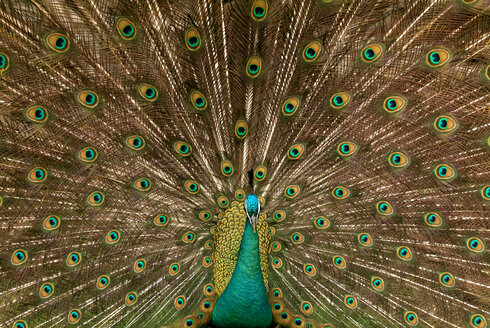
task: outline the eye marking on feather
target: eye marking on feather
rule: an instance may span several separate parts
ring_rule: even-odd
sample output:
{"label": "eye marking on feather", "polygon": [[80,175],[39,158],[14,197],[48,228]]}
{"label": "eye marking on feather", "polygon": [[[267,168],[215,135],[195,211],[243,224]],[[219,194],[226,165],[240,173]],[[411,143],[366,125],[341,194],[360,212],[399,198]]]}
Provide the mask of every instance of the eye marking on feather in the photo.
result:
{"label": "eye marking on feather", "polygon": [[[490,185],[489,185],[482,187],[482,189],[480,191],[481,196],[486,200],[490,200]],[[0,204],[1,206],[1,202]]]}
{"label": "eye marking on feather", "polygon": [[466,240],[466,245],[469,250],[476,253],[480,253],[484,252],[486,248],[485,245],[481,239],[477,237],[471,237]]}
{"label": "eye marking on feather", "polygon": [[305,148],[304,144],[299,143],[292,145],[288,150],[288,159],[292,160],[296,160],[300,158],[303,154],[305,150]]}
{"label": "eye marking on feather", "polygon": [[176,262],[170,264],[169,269],[169,273],[172,277],[180,272],[180,264]]}
{"label": "eye marking on feather", "polygon": [[290,117],[294,115],[298,110],[301,103],[301,101],[299,97],[295,96],[287,98],[282,105],[281,109],[282,113],[285,117]]}
{"label": "eye marking on feather", "polygon": [[43,221],[43,229],[46,231],[50,231],[55,230],[60,227],[61,221],[60,217],[54,215],[48,215]]}
{"label": "eye marking on feather", "polygon": [[251,8],[251,15],[254,20],[259,21],[259,22],[264,20],[267,16],[268,10],[268,2],[265,0],[255,0]]}
{"label": "eye marking on feather", "polygon": [[281,301],[277,301],[272,304],[272,308],[271,308],[274,314],[275,313],[279,313],[283,310],[283,306],[284,307],[282,302]]}
{"label": "eye marking on feather", "polygon": [[334,198],[338,200],[340,200],[348,198],[350,195],[350,190],[347,188],[342,186],[338,186],[333,188],[331,193]]}
{"label": "eye marking on feather", "polygon": [[418,325],[419,321],[418,316],[415,312],[411,311],[406,311],[404,314],[404,318],[405,322],[411,326],[415,326]]}
{"label": "eye marking on feather", "polygon": [[389,97],[388,97],[384,100],[383,105],[383,109],[390,114],[394,114],[400,112],[407,107],[408,102],[405,97],[399,96],[394,95]]}
{"label": "eye marking on feather", "polygon": [[255,180],[259,181],[263,181],[266,177],[267,173],[267,170],[266,166],[262,165],[261,165],[257,167],[254,172],[254,176]]}
{"label": "eye marking on feather", "polygon": [[29,172],[28,176],[28,180],[33,183],[39,183],[43,182],[47,179],[48,175],[48,174],[47,170],[41,167],[35,167]]}
{"label": "eye marking on feather", "polygon": [[303,243],[305,239],[303,235],[302,234],[298,232],[294,232],[291,236],[290,238],[294,245],[295,244],[299,244]]}
{"label": "eye marking on feather", "polygon": [[279,288],[276,288],[272,289],[271,293],[272,297],[276,299],[280,299],[283,298],[283,294],[281,289]]}
{"label": "eye marking on feather", "polygon": [[189,192],[191,194],[196,194],[199,192],[200,188],[198,183],[192,180],[187,180],[186,182],[185,180],[184,186],[188,193]]}
{"label": "eye marking on feather", "polygon": [[210,211],[206,210],[203,210],[199,212],[199,217],[201,220],[206,222],[210,220],[211,218],[212,220],[212,215]]}
{"label": "eye marking on feather", "polygon": [[436,178],[442,181],[447,182],[448,182],[455,179],[457,174],[455,170],[450,166],[446,164],[438,164],[433,170],[433,172]]}
{"label": "eye marking on feather", "polygon": [[98,94],[93,91],[89,90],[82,90],[77,93],[75,97],[78,103],[82,106],[89,109],[93,109],[99,105],[99,98]]}
{"label": "eye marking on feather", "polygon": [[212,284],[208,284],[204,286],[203,290],[203,294],[206,296],[210,297],[215,295],[215,293],[214,286]]}
{"label": "eye marking on feather", "polygon": [[390,216],[394,214],[394,210],[392,206],[389,202],[385,201],[380,201],[376,203],[376,209],[379,214],[385,216]]}
{"label": "eye marking on feather", "polygon": [[435,119],[433,123],[433,127],[439,132],[445,134],[453,132],[458,128],[459,124],[454,118],[448,115],[441,115]]}
{"label": "eye marking on feather", "polygon": [[127,293],[125,297],[125,304],[128,306],[133,306],[136,302],[138,298],[137,293],[134,291],[130,291],[132,292]]}
{"label": "eye marking on feather", "polygon": [[211,266],[212,265],[212,261],[211,257],[207,256],[206,255],[203,259],[202,264],[205,268],[207,268]]}
{"label": "eye marking on feather", "polygon": [[2,52],[0,52],[0,73],[2,73],[8,70],[10,66],[10,60],[8,55]]}
{"label": "eye marking on feather", "polygon": [[284,191],[284,195],[288,198],[294,198],[298,195],[300,191],[300,187],[297,185],[290,185],[286,187]]}
{"label": "eye marking on feather", "polygon": [[276,222],[280,222],[284,220],[286,217],[286,212],[282,210],[278,210],[274,212],[272,217]]}
{"label": "eye marking on feather", "polygon": [[192,105],[195,109],[199,111],[203,111],[207,109],[208,103],[206,98],[201,92],[197,90],[193,90],[190,94],[190,100]]}
{"label": "eye marking on feather", "polygon": [[278,269],[282,268],[283,264],[283,263],[282,259],[281,259],[277,257],[272,259],[272,266],[277,269]]}
{"label": "eye marking on feather", "polygon": [[185,157],[189,156],[192,152],[192,147],[187,142],[181,141],[177,141],[173,143],[173,148],[175,152],[179,155],[183,157]]}
{"label": "eye marking on feather", "polygon": [[302,54],[303,59],[307,62],[313,62],[318,59],[322,50],[322,44],[318,41],[313,41],[309,43],[305,46],[305,47]]}
{"label": "eye marking on feather", "polygon": [[91,206],[100,206],[104,203],[105,199],[105,197],[103,193],[99,191],[95,191],[93,192],[87,196],[86,202]]}
{"label": "eye marking on feather", "polygon": [[397,151],[390,154],[389,154],[388,158],[388,162],[390,166],[396,169],[400,169],[408,167],[410,164],[410,158],[405,154],[401,152]]}
{"label": "eye marking on feather", "polygon": [[268,233],[271,237],[275,235],[276,234],[276,230],[275,228],[271,226],[271,227],[268,228]]}
{"label": "eye marking on feather", "polygon": [[214,307],[214,301],[210,299],[206,299],[201,302],[200,308],[203,312],[207,312],[211,313]]}
{"label": "eye marking on feather", "polygon": [[345,92],[338,92],[331,96],[331,97],[329,102],[331,107],[335,109],[341,109],[347,106],[350,102],[352,98],[352,97],[349,93]]}
{"label": "eye marking on feather", "polygon": [[246,74],[251,78],[255,78],[259,76],[262,70],[262,60],[260,57],[256,56],[252,56],[247,62],[246,67]]}
{"label": "eye marking on feather", "polygon": [[313,312],[313,306],[310,302],[306,301],[303,301],[300,306],[300,310],[304,315],[308,316],[312,314]]}
{"label": "eye marking on feather", "polygon": [[145,83],[144,83],[137,85],[137,90],[139,95],[145,100],[149,102],[153,102],[157,100],[158,98],[158,91],[153,85]]}
{"label": "eye marking on feather", "polygon": [[39,295],[41,299],[46,299],[53,295],[54,291],[54,286],[53,284],[48,282],[41,285],[39,291]]}
{"label": "eye marking on feather", "polygon": [[413,259],[413,255],[411,249],[405,246],[398,246],[397,249],[396,253],[398,258],[404,261],[410,261]]}
{"label": "eye marking on feather", "polygon": [[57,53],[64,53],[68,51],[70,47],[70,41],[68,37],[64,34],[57,32],[52,32],[45,37],[45,42],[49,49]]}
{"label": "eye marking on feather", "polygon": [[201,39],[200,34],[196,28],[190,28],[188,29],[187,29],[184,36],[185,38],[185,43],[188,50],[193,51],[193,52],[198,50],[201,46]]}
{"label": "eye marking on feather", "polygon": [[138,190],[141,191],[145,192],[151,189],[152,185],[151,181],[148,179],[144,177],[138,179],[133,183],[133,187]]}
{"label": "eye marking on feather", "polygon": [[80,264],[82,259],[82,257],[81,253],[73,251],[68,254],[65,262],[68,267],[74,267]]}
{"label": "eye marking on feather", "polygon": [[17,266],[24,264],[27,261],[28,257],[27,251],[23,249],[17,249],[12,253],[10,261],[12,265]]}
{"label": "eye marking on feather", "polygon": [[356,143],[349,141],[344,141],[338,144],[337,150],[338,154],[342,156],[343,157],[349,157],[353,155],[358,152],[359,147]]}
{"label": "eye marking on feather", "polygon": [[332,259],[334,266],[340,269],[345,269],[346,267],[346,263],[345,259],[341,256],[339,255],[335,255],[337,256],[333,256]]}
{"label": "eye marking on feather", "polygon": [[379,277],[375,276],[371,278],[371,285],[374,290],[378,292],[382,292],[383,291],[385,286],[384,281],[381,277]]}
{"label": "eye marking on feather", "polygon": [[15,321],[12,327],[13,328],[28,328],[28,326],[26,322],[22,320],[19,320]]}
{"label": "eye marking on feather", "polygon": [[130,20],[128,18],[122,17],[117,20],[116,25],[117,30],[119,34],[123,39],[128,41],[132,40],[136,37],[136,33],[137,31],[134,23]]}
{"label": "eye marking on feather", "polygon": [[329,219],[328,219],[323,216],[320,216],[314,219],[314,224],[316,228],[320,230],[327,229],[330,225],[331,224]]}
{"label": "eye marking on feather", "polygon": [[78,309],[73,309],[68,312],[68,317],[67,317],[69,325],[70,324],[74,324],[80,321],[82,316],[82,314],[80,310]]}
{"label": "eye marking on feather", "polygon": [[182,237],[182,241],[184,241],[184,243],[194,243],[196,236],[194,232],[190,231],[184,233]]}
{"label": "eye marking on feather", "polygon": [[273,252],[277,252],[281,251],[282,247],[281,243],[277,241],[275,241],[271,244],[271,248]]}
{"label": "eye marking on feather", "polygon": [[477,328],[483,328],[487,327],[487,321],[485,317],[483,315],[479,314],[473,314],[470,319],[470,323],[472,327]]}
{"label": "eye marking on feather", "polygon": [[370,234],[365,232],[363,233],[358,234],[358,238],[357,238],[360,245],[365,247],[369,247],[373,246],[373,240]]}
{"label": "eye marking on feather", "polygon": [[235,134],[235,136],[239,139],[243,139],[247,136],[248,132],[248,125],[246,121],[242,120],[238,120],[235,125],[235,130],[234,128]]}
{"label": "eye marking on feather", "polygon": [[113,244],[118,243],[120,240],[121,235],[119,231],[117,230],[111,230],[106,234],[105,238],[105,242],[110,245]]}
{"label": "eye marking on feather", "polygon": [[449,51],[445,49],[437,48],[439,49],[434,49],[429,51],[426,55],[426,62],[429,67],[438,68],[443,66],[449,62],[451,58],[451,55]]}
{"label": "eye marking on feather", "polygon": [[234,194],[236,200],[240,201],[244,199],[245,197],[245,193],[243,189],[237,189]]}
{"label": "eye marking on feather", "polygon": [[346,295],[344,299],[344,304],[351,309],[353,309],[357,308],[357,300],[354,296],[350,295]]}
{"label": "eye marking on feather", "polygon": [[96,288],[99,290],[103,290],[109,286],[110,284],[110,277],[106,275],[102,275],[98,277],[96,283]]}
{"label": "eye marking on feather", "polygon": [[429,212],[424,215],[424,220],[427,225],[431,227],[438,228],[442,226],[443,225],[443,221],[441,217],[438,213],[433,212]]}
{"label": "eye marking on feather", "polygon": [[488,80],[490,80],[490,64],[489,64],[484,68],[483,73],[484,77]]}
{"label": "eye marking on feather", "polygon": [[146,268],[146,261],[144,258],[140,258],[135,261],[133,265],[133,270],[135,273],[139,273],[143,272]]}
{"label": "eye marking on feather", "polygon": [[294,327],[303,328],[305,327],[304,322],[304,320],[303,319],[299,317],[296,317],[291,320],[292,322],[292,326]]}
{"label": "eye marking on feather", "polygon": [[383,55],[384,51],[384,46],[381,44],[377,43],[373,43],[364,47],[361,52],[361,57],[364,62],[368,63],[372,63],[376,61]]}
{"label": "eye marking on feather", "polygon": [[86,163],[92,163],[96,161],[98,157],[98,151],[93,147],[83,147],[79,152],[77,158],[78,156],[78,159]]}
{"label": "eye marking on feather", "polygon": [[174,305],[175,309],[179,311],[183,309],[186,305],[186,297],[183,295],[179,295],[181,296],[177,296],[174,301]]}
{"label": "eye marking on feather", "polygon": [[43,123],[48,119],[49,115],[47,110],[44,106],[38,105],[35,105],[27,107],[24,113],[25,117],[30,121],[34,123],[39,123],[39,124]]}
{"label": "eye marking on feather", "polygon": [[213,242],[212,240],[208,240],[206,243],[205,241],[204,248],[208,250],[212,250],[213,246]]}
{"label": "eye marking on feather", "polygon": [[156,226],[161,227],[165,227],[168,223],[170,220],[170,219],[167,215],[163,214],[159,214],[154,217],[153,222]]}
{"label": "eye marking on feather", "polygon": [[229,201],[227,197],[225,196],[220,196],[219,198],[218,196],[217,202],[218,206],[222,208],[228,208],[229,204]]}
{"label": "eye marking on feather", "polygon": [[138,135],[131,135],[126,138],[125,141],[126,146],[133,150],[138,151],[144,148],[146,144],[146,143],[143,137]]}
{"label": "eye marking on feather", "polygon": [[448,272],[444,272],[439,274],[439,282],[440,282],[442,286],[450,288],[454,287],[456,283],[454,276],[450,273]]}
{"label": "eye marking on feather", "polygon": [[315,276],[317,272],[316,267],[311,263],[305,263],[303,266],[303,272],[307,275],[311,277]]}

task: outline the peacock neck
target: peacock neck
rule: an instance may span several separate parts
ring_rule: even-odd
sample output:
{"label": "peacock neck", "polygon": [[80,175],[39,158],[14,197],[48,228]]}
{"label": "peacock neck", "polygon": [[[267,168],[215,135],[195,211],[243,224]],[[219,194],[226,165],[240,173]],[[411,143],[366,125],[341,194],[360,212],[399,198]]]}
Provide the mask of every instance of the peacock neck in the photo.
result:
{"label": "peacock neck", "polygon": [[221,327],[254,327],[259,328],[272,326],[272,314],[264,282],[260,264],[259,245],[259,239],[258,234],[253,232],[253,228],[247,220],[245,225],[245,229],[241,243],[237,261],[232,277],[224,292],[217,301],[212,314],[212,322],[214,326]]}

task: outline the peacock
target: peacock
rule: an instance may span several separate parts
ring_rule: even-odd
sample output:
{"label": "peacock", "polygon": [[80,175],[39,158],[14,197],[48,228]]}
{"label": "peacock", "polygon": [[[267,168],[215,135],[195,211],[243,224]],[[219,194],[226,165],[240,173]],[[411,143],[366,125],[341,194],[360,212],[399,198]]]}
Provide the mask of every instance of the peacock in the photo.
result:
{"label": "peacock", "polygon": [[270,328],[414,327],[485,328],[490,320],[490,127],[490,0],[1,0],[0,5],[0,328],[94,327],[181,328],[207,327]]}

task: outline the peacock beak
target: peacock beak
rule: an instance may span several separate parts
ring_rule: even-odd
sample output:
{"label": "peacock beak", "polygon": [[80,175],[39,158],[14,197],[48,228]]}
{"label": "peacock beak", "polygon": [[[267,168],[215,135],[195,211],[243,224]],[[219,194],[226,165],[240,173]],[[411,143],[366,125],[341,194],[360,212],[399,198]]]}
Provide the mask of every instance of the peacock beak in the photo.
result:
{"label": "peacock beak", "polygon": [[253,229],[253,232],[256,233],[257,217],[253,216],[251,216],[250,218],[249,216],[249,221]]}

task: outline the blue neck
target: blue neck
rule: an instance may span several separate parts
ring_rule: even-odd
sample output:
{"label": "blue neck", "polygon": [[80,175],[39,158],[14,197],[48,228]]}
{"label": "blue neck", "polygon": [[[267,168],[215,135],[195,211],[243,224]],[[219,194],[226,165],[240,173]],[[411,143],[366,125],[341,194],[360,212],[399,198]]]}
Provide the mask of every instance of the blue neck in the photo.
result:
{"label": "blue neck", "polygon": [[253,233],[252,227],[247,219],[235,269],[228,285],[223,293],[217,301],[212,314],[212,325],[219,327],[248,327],[263,328],[271,326],[272,322],[272,314],[264,283],[260,264],[259,245],[258,233]]}

